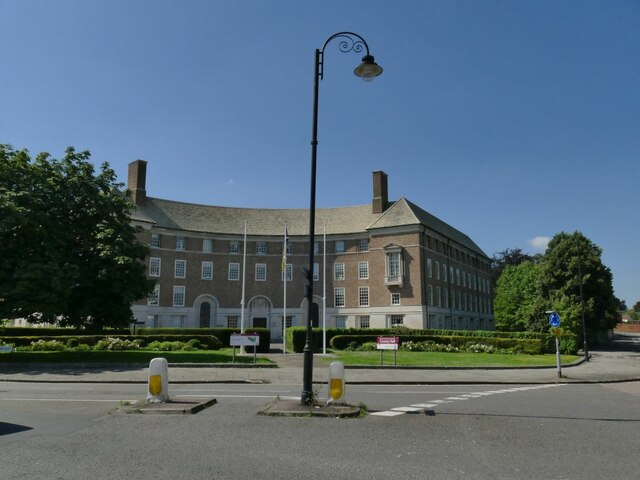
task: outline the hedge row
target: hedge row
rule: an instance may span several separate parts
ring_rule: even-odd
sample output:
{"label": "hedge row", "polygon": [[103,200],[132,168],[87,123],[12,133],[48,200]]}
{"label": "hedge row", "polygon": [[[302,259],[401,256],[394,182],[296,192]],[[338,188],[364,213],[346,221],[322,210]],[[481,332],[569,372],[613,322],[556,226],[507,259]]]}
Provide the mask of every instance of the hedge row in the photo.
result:
{"label": "hedge row", "polygon": [[54,336],[22,336],[0,337],[0,339],[6,343],[10,343],[16,346],[29,346],[33,342],[40,340],[50,341],[55,340],[66,343],[70,340],[75,340],[80,344],[85,344],[91,346],[96,345],[100,340],[112,337],[130,341],[143,339],[147,344],[155,341],[164,342],[172,342],[177,341],[186,343],[190,340],[195,339],[199,341],[201,345],[210,350],[217,350],[222,347],[222,343],[217,337],[210,335],[112,335],[71,335],[67,336],[58,335]]}
{"label": "hedge row", "polygon": [[[539,340],[492,337],[486,337],[481,340],[482,344],[489,345],[501,349],[519,349],[528,354],[540,354],[544,353],[544,343]],[[401,344],[409,341],[418,342],[426,342],[430,341],[435,343],[454,346],[454,347],[463,348],[469,343],[478,343],[478,336],[465,336],[411,335],[399,335],[399,340]],[[369,342],[376,342],[376,336],[368,335],[339,335],[332,338],[330,344],[332,348],[339,350],[345,349],[353,343],[360,345]]]}
{"label": "hedge row", "polygon": [[[445,337],[455,338],[460,337],[466,339],[463,344],[472,341],[489,345],[489,339],[522,340],[529,340],[539,342],[542,346],[542,353],[555,353],[555,337],[551,334],[528,332],[514,332],[447,330],[417,330],[401,327],[392,329],[364,329],[346,328],[342,329],[330,328],[326,329],[327,344],[331,346],[331,340],[338,335],[346,335],[373,338],[365,341],[376,341],[376,336],[399,336],[407,340],[420,341],[417,337],[423,336],[440,338]],[[306,341],[306,327],[291,327],[286,330],[286,345],[287,351],[302,352]],[[577,337],[571,333],[563,333],[560,343],[561,353],[575,354],[578,349]],[[313,349],[316,353],[322,349],[323,337],[322,329],[313,328]],[[437,343],[448,343],[445,341],[437,341]]]}
{"label": "hedge row", "polygon": [[[200,335],[212,335],[216,337],[221,341],[223,346],[230,347],[230,335],[240,333],[240,329],[228,328],[142,328],[137,331],[139,335]],[[271,333],[268,328],[252,328],[245,330],[245,333],[257,334],[260,338],[260,343],[257,349],[257,353],[270,353]],[[252,352],[252,348],[248,346],[248,351]]]}
{"label": "hedge row", "polygon": [[85,329],[75,328],[45,327],[0,327],[0,337],[28,336],[49,337],[67,336],[88,335],[97,334],[102,335],[113,336],[130,335],[132,331],[128,328],[122,329],[107,329],[97,332],[89,331]]}

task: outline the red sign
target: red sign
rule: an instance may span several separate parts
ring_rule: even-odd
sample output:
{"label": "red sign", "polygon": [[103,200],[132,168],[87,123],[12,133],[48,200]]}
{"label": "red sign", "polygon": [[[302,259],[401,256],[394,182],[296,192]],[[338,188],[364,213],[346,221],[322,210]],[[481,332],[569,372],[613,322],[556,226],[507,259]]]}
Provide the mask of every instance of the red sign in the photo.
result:
{"label": "red sign", "polygon": [[399,343],[399,337],[377,337],[377,349],[382,350],[397,350]]}

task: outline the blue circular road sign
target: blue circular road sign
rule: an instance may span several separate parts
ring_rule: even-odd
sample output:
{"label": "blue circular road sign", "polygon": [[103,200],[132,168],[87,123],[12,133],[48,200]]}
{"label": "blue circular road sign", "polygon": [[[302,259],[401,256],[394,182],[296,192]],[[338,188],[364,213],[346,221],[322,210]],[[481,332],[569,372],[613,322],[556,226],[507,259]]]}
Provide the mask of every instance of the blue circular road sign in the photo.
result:
{"label": "blue circular road sign", "polygon": [[549,316],[549,322],[552,327],[559,327],[561,320],[559,314],[556,312],[552,312]]}

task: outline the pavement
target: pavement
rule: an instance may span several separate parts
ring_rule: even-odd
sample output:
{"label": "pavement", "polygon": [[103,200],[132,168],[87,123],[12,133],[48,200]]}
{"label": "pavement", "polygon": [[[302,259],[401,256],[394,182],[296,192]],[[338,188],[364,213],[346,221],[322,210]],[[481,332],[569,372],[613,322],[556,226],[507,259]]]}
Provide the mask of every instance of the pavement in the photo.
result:
{"label": "pavement", "polygon": [[[563,365],[559,379],[556,367],[516,368],[487,368],[381,367],[345,367],[345,383],[350,384],[530,384],[557,383],[603,383],[640,381],[640,335],[617,335],[612,343],[591,352],[589,362],[582,360],[571,365]],[[240,364],[236,366],[210,364],[206,365],[169,365],[169,383],[246,383],[303,384],[303,354],[270,353],[259,355],[270,359],[275,365],[264,366]],[[0,363],[0,381],[25,382],[75,383],[148,383],[148,365],[57,365],[53,364],[23,365]],[[328,382],[328,366],[332,357],[315,354],[314,359],[313,380],[315,384]]]}

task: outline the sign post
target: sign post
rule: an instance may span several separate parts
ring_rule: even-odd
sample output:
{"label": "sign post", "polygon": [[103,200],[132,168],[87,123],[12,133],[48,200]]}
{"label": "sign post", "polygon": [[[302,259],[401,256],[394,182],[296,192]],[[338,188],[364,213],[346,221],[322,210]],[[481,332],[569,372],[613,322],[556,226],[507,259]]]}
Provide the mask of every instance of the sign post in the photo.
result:
{"label": "sign post", "polygon": [[245,346],[254,346],[253,354],[254,352],[254,365],[256,362],[256,355],[257,347],[260,342],[260,338],[258,334],[242,333],[240,334],[232,334],[230,337],[230,344],[233,348],[232,362],[235,362],[235,347],[238,346],[242,347]]}
{"label": "sign post", "polygon": [[549,325],[555,329],[556,360],[558,378],[562,378],[561,369],[561,360],[559,343],[559,339],[561,335],[562,331],[559,327],[561,322],[560,315],[555,311],[550,313],[549,318]]}
{"label": "sign post", "polygon": [[399,344],[399,337],[377,337],[377,349],[381,351],[380,364],[382,367],[383,363],[383,350],[394,350],[394,366],[398,365],[397,364],[397,352]]}

